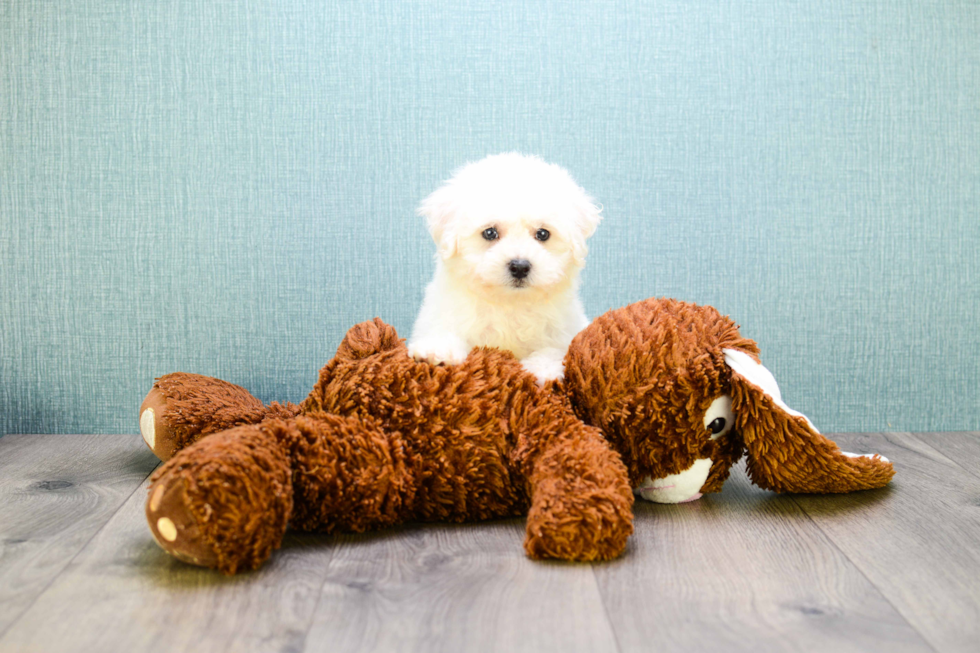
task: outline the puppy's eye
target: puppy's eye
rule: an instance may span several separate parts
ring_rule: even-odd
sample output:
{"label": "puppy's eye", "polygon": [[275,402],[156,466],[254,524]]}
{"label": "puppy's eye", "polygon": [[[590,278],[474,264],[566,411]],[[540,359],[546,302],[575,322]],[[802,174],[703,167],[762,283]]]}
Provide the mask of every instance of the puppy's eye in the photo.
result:
{"label": "puppy's eye", "polygon": [[496,229],[492,227],[485,229],[482,233],[482,237],[488,241],[492,241],[498,239],[499,235]]}
{"label": "puppy's eye", "polygon": [[725,418],[719,417],[711,422],[708,426],[708,429],[714,434],[718,434],[722,432],[725,428],[726,422]]}
{"label": "puppy's eye", "polygon": [[547,241],[550,237],[550,233],[548,230],[541,228],[536,231],[535,236],[537,240],[542,242]]}

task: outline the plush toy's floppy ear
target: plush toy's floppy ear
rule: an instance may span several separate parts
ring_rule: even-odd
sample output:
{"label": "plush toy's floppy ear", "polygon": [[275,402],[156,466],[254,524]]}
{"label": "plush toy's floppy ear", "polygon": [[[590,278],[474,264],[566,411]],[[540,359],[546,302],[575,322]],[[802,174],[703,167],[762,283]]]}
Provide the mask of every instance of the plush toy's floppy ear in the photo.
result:
{"label": "plush toy's floppy ear", "polygon": [[834,442],[821,435],[807,418],[784,403],[773,375],[749,354],[738,349],[724,349],[725,361],[732,373],[732,401],[737,431],[741,435],[747,454],[747,468],[751,480],[760,487],[779,492],[814,493],[838,493],[881,487],[887,484],[895,473],[888,459],[876,454],[859,455],[843,453]]}

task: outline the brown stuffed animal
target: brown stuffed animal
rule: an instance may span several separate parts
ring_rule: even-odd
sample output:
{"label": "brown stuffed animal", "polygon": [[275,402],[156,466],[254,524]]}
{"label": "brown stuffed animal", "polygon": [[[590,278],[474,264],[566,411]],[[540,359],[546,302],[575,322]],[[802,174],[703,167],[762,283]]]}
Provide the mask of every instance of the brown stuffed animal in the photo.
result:
{"label": "brown stuffed animal", "polygon": [[352,327],[304,403],[265,406],[240,387],[215,379],[179,373],[159,378],[141,407],[141,430],[148,445],[167,463],[154,474],[146,508],[150,529],[163,548],[182,560],[230,572],[259,566],[279,544],[286,527],[323,532],[368,530],[407,521],[460,521],[528,514],[525,549],[530,557],[596,561],[620,555],[632,530],[632,489],[646,499],[667,502],[690,500],[720,489],[732,466],[747,450],[750,476],[761,487],[788,492],[841,492],[883,486],[894,472],[881,457],[848,457],[781,401],[775,382],[758,361],[756,344],[739,336],[736,325],[713,309],[669,300],[649,300],[605,313],[575,338],[566,357],[566,381],[541,388],[508,352],[475,349],[462,364],[448,367],[413,361],[393,329],[379,320]]}
{"label": "brown stuffed animal", "polygon": [[306,532],[365,531],[408,521],[471,521],[527,514],[525,549],[530,557],[596,561],[620,555],[631,532],[633,496],[624,465],[597,428],[581,423],[561,395],[539,385],[511,354],[496,350],[476,350],[460,365],[442,366],[413,360],[392,327],[377,320],[353,326],[302,405],[264,405],[241,388],[212,378],[176,373],[158,379],[141,408],[141,430],[148,445],[167,463],[153,474],[146,511],[152,533],[166,551],[185,561],[230,573],[259,566],[278,547],[287,525]]}

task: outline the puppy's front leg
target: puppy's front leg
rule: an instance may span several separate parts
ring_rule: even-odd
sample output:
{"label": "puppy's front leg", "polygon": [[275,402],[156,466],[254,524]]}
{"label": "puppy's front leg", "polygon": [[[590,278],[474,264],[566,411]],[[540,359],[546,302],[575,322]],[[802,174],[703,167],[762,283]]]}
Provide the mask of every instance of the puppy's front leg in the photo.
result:
{"label": "puppy's front leg", "polygon": [[429,333],[421,336],[415,335],[408,344],[408,350],[410,355],[417,360],[424,360],[435,364],[442,363],[453,365],[463,362],[471,349],[462,338],[448,331],[441,332]]}
{"label": "puppy's front leg", "polygon": [[521,360],[522,367],[537,377],[538,384],[542,386],[548,381],[564,378],[564,369],[563,362],[565,351],[558,348],[551,347],[538,350]]}

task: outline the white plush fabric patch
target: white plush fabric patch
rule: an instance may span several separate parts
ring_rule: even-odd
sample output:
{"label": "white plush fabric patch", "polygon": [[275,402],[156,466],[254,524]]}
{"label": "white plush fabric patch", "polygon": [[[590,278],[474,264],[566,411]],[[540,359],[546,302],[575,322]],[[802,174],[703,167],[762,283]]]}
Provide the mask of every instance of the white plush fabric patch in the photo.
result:
{"label": "white plush fabric patch", "polygon": [[784,403],[777,383],[771,372],[761,364],[756,362],[750,355],[743,351],[735,349],[723,349],[726,364],[749,382],[760,389],[768,396],[783,410],[787,413],[794,416],[803,417],[815,432],[820,433],[809,419],[803,414],[791,408]]}
{"label": "white plush fabric patch", "polygon": [[848,457],[856,458],[859,457],[872,458],[877,458],[885,462],[890,462],[888,458],[882,455],[878,454],[858,454],[849,452],[841,451],[842,454]]}
{"label": "white plush fabric patch", "polygon": [[646,477],[642,480],[641,485],[634,489],[634,493],[648,501],[660,503],[680,503],[695,500],[701,497],[700,491],[708,477],[713,461],[707,457],[695,461],[690,468],[681,472],[658,479],[653,479]]}

